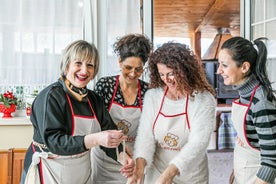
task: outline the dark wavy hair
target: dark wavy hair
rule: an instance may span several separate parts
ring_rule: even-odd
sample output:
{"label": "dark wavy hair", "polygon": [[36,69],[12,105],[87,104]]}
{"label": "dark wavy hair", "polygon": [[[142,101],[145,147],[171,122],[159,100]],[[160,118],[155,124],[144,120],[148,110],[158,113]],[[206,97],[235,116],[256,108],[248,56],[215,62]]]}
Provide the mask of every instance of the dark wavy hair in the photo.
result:
{"label": "dark wavy hair", "polygon": [[157,68],[157,64],[160,63],[164,64],[173,70],[176,82],[178,83],[178,89],[186,94],[190,95],[194,92],[201,92],[207,90],[215,96],[215,92],[211,85],[208,83],[204,69],[201,63],[187,45],[179,43],[169,42],[165,43],[160,47],[151,55],[149,60],[150,82],[150,87],[153,88],[161,87],[165,87],[165,83],[161,79]]}
{"label": "dark wavy hair", "polygon": [[270,100],[274,99],[275,101],[275,96],[272,94],[275,92],[272,87],[268,77],[266,66],[267,58],[267,49],[265,43],[263,42],[268,40],[269,39],[262,37],[257,39],[253,41],[252,42],[244,38],[240,37],[232,37],[224,42],[221,48],[222,49],[228,49],[229,52],[232,58],[235,62],[237,67],[241,67],[244,62],[249,62],[250,64],[250,68],[247,77],[253,74],[255,75],[257,79],[264,88],[265,90],[268,94],[268,99]]}
{"label": "dark wavy hair", "polygon": [[149,56],[152,49],[152,45],[150,41],[145,35],[139,34],[129,34],[117,39],[117,43],[116,41],[113,46],[114,48],[114,53],[118,55],[122,61],[129,57],[140,57],[144,65],[147,61]]}

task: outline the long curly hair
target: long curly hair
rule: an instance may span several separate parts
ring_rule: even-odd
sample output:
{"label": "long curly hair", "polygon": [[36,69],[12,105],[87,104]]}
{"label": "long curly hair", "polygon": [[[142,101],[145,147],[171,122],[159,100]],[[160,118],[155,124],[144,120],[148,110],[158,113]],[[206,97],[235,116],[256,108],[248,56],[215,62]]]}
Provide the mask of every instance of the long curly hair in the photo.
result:
{"label": "long curly hair", "polygon": [[171,42],[167,42],[160,47],[150,56],[149,60],[150,82],[150,87],[153,88],[161,87],[164,88],[165,84],[161,79],[157,68],[157,64],[160,63],[164,64],[168,67],[172,69],[174,73],[175,79],[178,85],[177,90],[181,91],[185,94],[192,96],[193,92],[201,92],[205,90],[210,92],[215,96],[215,91],[209,83],[206,77],[205,71],[203,67],[194,54],[189,48],[188,46],[184,44]]}

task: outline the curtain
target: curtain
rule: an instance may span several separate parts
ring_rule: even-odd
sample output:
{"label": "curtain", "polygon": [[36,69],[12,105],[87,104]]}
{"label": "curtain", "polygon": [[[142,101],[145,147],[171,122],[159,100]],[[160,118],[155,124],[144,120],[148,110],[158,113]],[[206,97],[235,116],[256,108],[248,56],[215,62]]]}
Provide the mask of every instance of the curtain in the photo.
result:
{"label": "curtain", "polygon": [[119,71],[117,56],[114,55],[112,46],[116,39],[128,33],[141,33],[140,10],[140,0],[1,0],[0,11],[0,93],[7,91],[13,91],[21,101],[17,107],[19,109],[25,109],[24,99],[26,95],[31,94],[35,91],[39,91],[49,84],[57,80],[60,74],[60,56],[62,51],[70,42],[80,39],[84,39],[95,44],[99,50],[100,56],[100,66],[98,76],[87,86],[92,89],[94,83],[99,77],[109,75],[116,75]]}
{"label": "curtain", "polygon": [[100,24],[98,24],[98,46],[100,53],[101,59],[100,64],[100,68],[98,78],[102,76],[118,74],[120,71],[118,63],[118,57],[114,54],[113,49],[113,45],[116,40],[120,37],[130,33],[142,33],[141,25],[140,4],[140,0],[102,0],[97,2],[99,3],[98,15]]}
{"label": "curtain", "polygon": [[34,88],[42,88],[52,82],[56,81],[60,74],[59,66],[60,60],[60,55],[63,49],[71,42],[78,39],[82,39],[83,0],[1,0],[0,13],[0,92],[7,90],[18,92],[22,91],[26,93],[31,93]]}

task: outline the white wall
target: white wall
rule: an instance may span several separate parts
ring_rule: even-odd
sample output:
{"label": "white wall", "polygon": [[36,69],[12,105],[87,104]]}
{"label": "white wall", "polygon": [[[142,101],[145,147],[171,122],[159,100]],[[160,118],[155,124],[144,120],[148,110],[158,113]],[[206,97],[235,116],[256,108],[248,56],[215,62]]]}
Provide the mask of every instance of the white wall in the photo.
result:
{"label": "white wall", "polygon": [[32,140],[33,134],[33,129],[32,125],[27,117],[21,117],[5,118],[1,118],[2,117],[2,113],[0,113],[0,147],[1,150],[6,149],[4,150],[11,148],[28,148]]}

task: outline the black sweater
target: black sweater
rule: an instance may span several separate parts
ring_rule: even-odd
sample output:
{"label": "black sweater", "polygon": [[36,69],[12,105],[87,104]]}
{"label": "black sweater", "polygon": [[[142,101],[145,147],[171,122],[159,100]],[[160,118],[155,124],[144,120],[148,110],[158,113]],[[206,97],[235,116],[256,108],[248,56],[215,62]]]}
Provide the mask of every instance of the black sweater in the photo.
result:
{"label": "black sweater", "polygon": [[[30,119],[33,125],[34,131],[33,140],[47,146],[48,151],[58,155],[75,155],[87,151],[84,144],[84,136],[72,136],[72,115],[68,101],[66,97],[66,91],[63,86],[63,81],[60,80],[52,84],[42,90],[33,102],[32,113]],[[117,129],[108,112],[106,109],[102,100],[97,94],[90,90],[89,89],[87,97],[90,101],[93,109],[100,124],[102,130]],[[81,103],[69,95],[75,115],[88,116],[93,116],[92,112],[87,101]],[[27,171],[32,159],[33,152],[31,146],[30,146],[26,154],[24,166],[25,171]],[[107,155],[117,161],[115,149],[111,149],[100,147],[105,151]]]}

